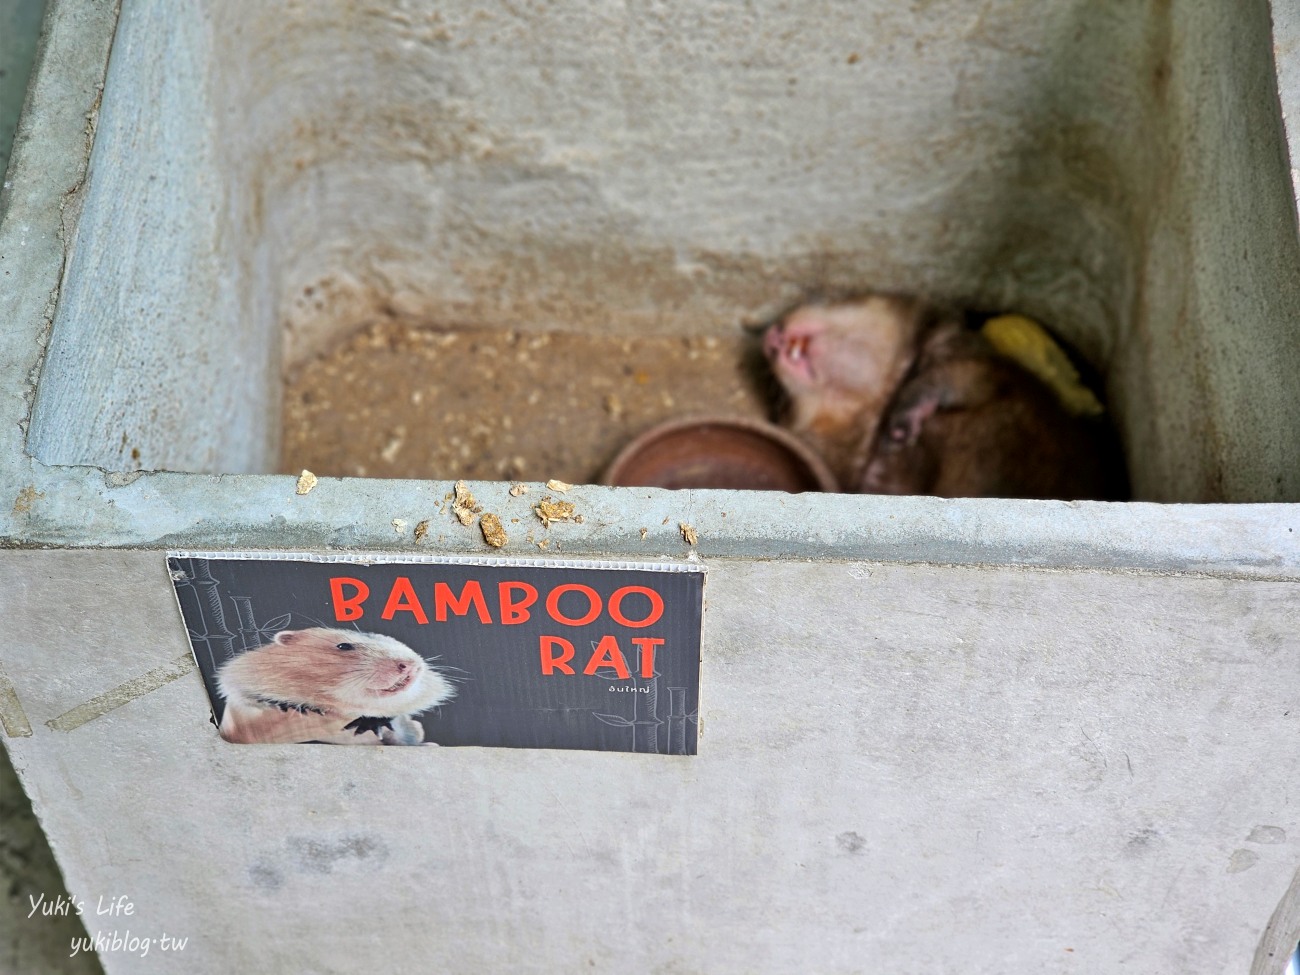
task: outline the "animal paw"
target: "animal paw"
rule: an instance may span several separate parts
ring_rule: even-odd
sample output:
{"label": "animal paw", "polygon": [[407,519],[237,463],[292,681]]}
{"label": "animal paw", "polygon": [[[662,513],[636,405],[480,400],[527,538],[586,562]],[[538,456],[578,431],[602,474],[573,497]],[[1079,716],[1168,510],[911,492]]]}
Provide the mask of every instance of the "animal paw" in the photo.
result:
{"label": "animal paw", "polygon": [[384,745],[418,745],[424,742],[424,729],[421,723],[407,716],[399,716],[391,719],[388,727],[378,732]]}

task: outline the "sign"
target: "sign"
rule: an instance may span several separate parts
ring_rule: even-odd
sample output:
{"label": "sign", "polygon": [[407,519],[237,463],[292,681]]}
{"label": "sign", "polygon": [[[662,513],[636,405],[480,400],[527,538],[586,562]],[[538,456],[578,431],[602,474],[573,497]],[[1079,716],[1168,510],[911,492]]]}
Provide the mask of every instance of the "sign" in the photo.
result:
{"label": "sign", "polygon": [[223,739],[239,743],[437,744],[695,754],[704,573],[698,565],[439,559],[400,562],[307,556],[170,553],[167,559],[184,623]]}

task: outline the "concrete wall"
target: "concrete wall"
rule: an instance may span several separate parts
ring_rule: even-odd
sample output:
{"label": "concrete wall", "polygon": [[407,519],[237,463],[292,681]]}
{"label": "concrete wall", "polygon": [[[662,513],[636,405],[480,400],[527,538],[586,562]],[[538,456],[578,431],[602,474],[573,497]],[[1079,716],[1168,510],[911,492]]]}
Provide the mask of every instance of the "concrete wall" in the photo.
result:
{"label": "concrete wall", "polygon": [[[226,745],[206,723],[208,706],[196,672],[173,665],[185,641],[157,552],[22,553],[0,561],[9,638],[0,653],[34,734],[8,743],[79,897],[130,895],[134,917],[89,919],[90,930],[189,937],[183,954],[104,952],[107,972],[338,971],[396,967],[459,972],[651,971],[718,972],[862,971],[1243,972],[1300,861],[1293,741],[1300,723],[1298,583],[828,562],[710,560],[699,756],[688,761],[637,755],[466,748],[400,750]],[[1294,945],[1300,915],[1285,919]]]}
{"label": "concrete wall", "polygon": [[[586,523],[554,528],[550,558],[701,559],[710,567],[698,759],[480,749],[233,748],[217,739],[167,583],[166,547],[482,555],[482,539],[437,508],[448,483],[327,480],[301,498],[288,477],[135,471],[136,466],[231,472],[265,468],[277,363],[370,314],[445,315],[464,323],[587,324],[608,304],[611,327],[695,331],[740,317],[796,287],[877,279],[1022,308],[1051,320],[1105,364],[1147,497],[1294,499],[1295,222],[1263,4],[1177,10],[1164,3],[927,5],[647,7],[608,26],[596,10],[439,8],[310,6],[172,5],[56,0],[0,212],[0,288],[0,681],[4,740],[75,894],[89,907],[125,895],[136,913],[93,918],[93,933],[189,938],[183,952],[102,953],[108,972],[361,969],[846,972],[876,970],[1277,972],[1300,936],[1295,738],[1300,508],[1293,504],[1110,505],[575,488]],[[595,248],[622,241],[646,264],[640,293]],[[337,271],[345,286],[318,310],[299,302],[304,288]],[[474,484],[489,511],[528,516],[501,484]],[[717,149],[718,122],[735,116],[742,153]],[[687,207],[655,177],[687,171]],[[548,246],[520,251],[525,214]],[[817,79],[837,124],[801,86]],[[846,112],[861,144],[837,144]],[[690,551],[676,529],[685,520],[700,532]],[[427,538],[393,530],[429,518]],[[500,557],[538,554],[515,538]],[[585,295],[549,308],[539,295]]]}
{"label": "concrete wall", "polygon": [[[0,748],[0,892],[0,974],[23,975],[30,972],[79,974],[100,971],[95,955],[68,958],[71,939],[85,934],[84,928],[75,917],[31,921],[31,898],[42,894],[56,896],[67,892],[45,837],[5,752]],[[44,0],[21,0],[0,7],[0,178],[7,169],[14,132],[23,107],[31,65],[35,55],[44,9]]]}
{"label": "concrete wall", "polygon": [[1290,271],[1300,260],[1270,48],[1268,4],[1174,8],[1167,2],[941,3],[665,4],[630,10],[436,4],[138,2],[125,6],[111,63],[28,446],[45,463],[232,473],[274,470],[280,371],[361,323],[386,314],[443,324],[690,333],[726,331],[808,289],[875,285],[921,291],[977,307],[1026,311],[1053,325],[1100,368],[1128,449],[1137,497],[1159,501],[1268,501],[1300,499],[1300,461],[1290,449],[1300,408],[1299,283]]}
{"label": "concrete wall", "polygon": [[44,6],[43,0],[21,0],[6,5],[0,11],[0,177],[7,168],[14,134],[24,101],[27,81],[35,53]]}

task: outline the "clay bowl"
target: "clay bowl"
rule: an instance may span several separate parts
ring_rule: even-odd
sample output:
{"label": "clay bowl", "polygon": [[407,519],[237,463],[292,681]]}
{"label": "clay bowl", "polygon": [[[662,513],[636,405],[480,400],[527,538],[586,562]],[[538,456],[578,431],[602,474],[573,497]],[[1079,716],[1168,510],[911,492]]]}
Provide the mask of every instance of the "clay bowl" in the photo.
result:
{"label": "clay bowl", "polygon": [[644,432],[625,447],[606,470],[601,483],[616,486],[651,486],[671,489],[708,488],[781,491],[793,493],[812,491],[834,492],[839,490],[833,475],[819,457],[790,433],[770,423],[740,418],[700,417],[667,422]]}

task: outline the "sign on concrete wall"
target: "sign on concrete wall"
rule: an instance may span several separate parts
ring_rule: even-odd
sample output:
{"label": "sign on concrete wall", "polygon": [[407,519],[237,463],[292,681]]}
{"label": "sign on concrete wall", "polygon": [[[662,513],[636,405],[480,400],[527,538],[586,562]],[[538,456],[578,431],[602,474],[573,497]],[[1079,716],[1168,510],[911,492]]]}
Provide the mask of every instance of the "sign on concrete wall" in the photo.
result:
{"label": "sign on concrete wall", "polygon": [[368,562],[296,556],[233,556],[171,553],[167,560],[183,619],[223,737],[231,742],[476,745],[607,750],[683,755],[696,754],[703,571],[699,566],[429,559],[416,562]]}

